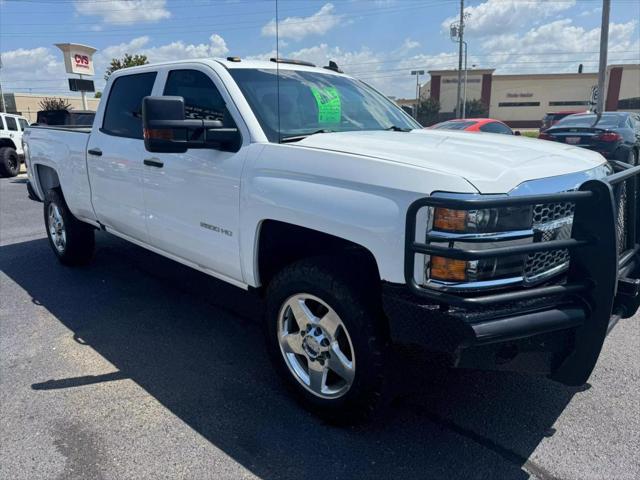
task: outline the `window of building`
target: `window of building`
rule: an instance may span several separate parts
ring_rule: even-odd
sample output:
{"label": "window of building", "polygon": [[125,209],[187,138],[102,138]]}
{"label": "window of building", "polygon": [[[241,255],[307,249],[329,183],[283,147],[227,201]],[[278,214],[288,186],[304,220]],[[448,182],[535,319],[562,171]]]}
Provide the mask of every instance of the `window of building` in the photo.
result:
{"label": "window of building", "polygon": [[585,101],[581,101],[576,100],[572,101],[551,101],[549,102],[549,106],[587,106],[589,102]]}
{"label": "window of building", "polygon": [[5,119],[7,125],[7,129],[10,131],[18,131],[18,126],[15,118],[7,116]]}
{"label": "window of building", "polygon": [[540,106],[540,102],[501,102],[497,105],[500,107],[527,107]]}
{"label": "window of building", "polygon": [[640,109],[640,97],[635,97],[631,98],[621,99],[618,102],[618,109],[623,110],[635,110]]}
{"label": "window of building", "polygon": [[143,139],[141,107],[143,98],[151,94],[156,75],[155,71],[146,73],[123,76],[116,79],[111,88],[105,111],[104,119],[101,131],[106,134],[138,139]]}

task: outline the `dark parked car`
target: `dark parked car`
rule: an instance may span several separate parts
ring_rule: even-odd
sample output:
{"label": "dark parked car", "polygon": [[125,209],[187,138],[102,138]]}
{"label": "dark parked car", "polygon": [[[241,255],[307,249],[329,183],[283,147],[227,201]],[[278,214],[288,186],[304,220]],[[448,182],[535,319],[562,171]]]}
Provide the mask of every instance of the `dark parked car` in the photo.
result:
{"label": "dark parked car", "polygon": [[539,138],[565,143],[594,150],[611,160],[619,160],[634,165],[638,164],[640,145],[640,115],[636,113],[620,112],[605,112],[594,126],[598,116],[591,113],[573,115],[566,117],[555,125],[544,132],[540,133]]}
{"label": "dark parked car", "polygon": [[542,124],[540,128],[540,132],[545,131],[556,124],[561,120],[567,116],[579,113],[584,113],[584,111],[561,111],[557,112],[552,112],[546,113],[542,120]]}

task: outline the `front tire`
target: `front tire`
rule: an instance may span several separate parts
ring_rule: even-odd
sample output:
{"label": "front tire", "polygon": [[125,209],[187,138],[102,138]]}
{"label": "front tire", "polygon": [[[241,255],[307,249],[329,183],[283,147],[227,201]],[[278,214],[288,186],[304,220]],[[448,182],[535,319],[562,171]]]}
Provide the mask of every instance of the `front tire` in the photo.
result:
{"label": "front tire", "polygon": [[93,257],[95,242],[94,231],[92,227],[76,219],[70,211],[61,192],[57,189],[52,189],[47,192],[44,204],[44,220],[49,243],[53,251],[62,264],[70,266],[76,266],[88,264]]}
{"label": "front tire", "polygon": [[20,170],[20,166],[21,162],[19,157],[15,149],[11,147],[2,147],[0,150],[0,176],[5,177],[13,177],[17,176]]}
{"label": "front tire", "polygon": [[267,345],[274,364],[278,372],[305,408],[330,421],[344,423],[353,423],[370,418],[382,404],[383,373],[386,354],[386,337],[381,310],[377,305],[375,292],[363,289],[364,278],[357,273],[356,269],[343,267],[350,262],[320,258],[312,260],[304,260],[288,266],[275,276],[267,290],[266,326]]}

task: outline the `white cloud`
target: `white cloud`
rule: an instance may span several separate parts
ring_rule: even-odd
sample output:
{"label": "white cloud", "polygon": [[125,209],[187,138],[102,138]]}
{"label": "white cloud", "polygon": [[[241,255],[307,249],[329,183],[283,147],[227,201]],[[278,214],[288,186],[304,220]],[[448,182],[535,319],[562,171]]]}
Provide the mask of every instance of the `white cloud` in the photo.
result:
{"label": "white cloud", "polygon": [[406,38],[403,43],[399,48],[395,50],[396,55],[399,55],[403,56],[407,54],[411,51],[416,49],[420,47],[420,43],[417,41],[413,40],[410,38]]}
{"label": "white cloud", "polygon": [[[575,0],[558,1],[550,0],[527,1],[517,0],[489,0],[478,5],[466,7],[464,11],[469,16],[465,22],[465,34],[478,37],[513,32],[537,22],[542,18],[548,17],[575,6]],[[448,33],[451,24],[459,20],[459,16],[452,16],[442,21],[442,29]]]}
{"label": "white cloud", "polygon": [[19,49],[2,52],[2,77],[3,91],[6,93],[14,91],[31,91],[35,93],[62,92],[68,88],[64,64],[60,53],[56,54],[52,53],[52,49],[44,47],[29,49]]}
{"label": "white cloud", "polygon": [[127,24],[156,22],[171,17],[171,13],[166,7],[166,0],[109,0],[95,1],[77,0],[73,3],[77,14],[87,16],[99,16],[105,23],[116,24]]}
{"label": "white cloud", "polygon": [[[597,67],[600,36],[600,28],[589,29],[574,25],[571,19],[561,19],[531,29],[523,34],[506,34],[491,37],[482,43],[482,49],[488,53],[498,52],[491,57],[492,63],[485,66],[497,66],[499,72],[509,72],[522,71],[529,72],[533,70],[558,72],[575,71],[580,63],[585,64],[585,70],[594,71]],[[640,49],[640,42],[636,33],[637,21],[631,21],[623,24],[611,23],[609,27],[609,64],[637,62]]]}
{"label": "white cloud", "polygon": [[[288,17],[278,22],[278,34],[281,39],[288,38],[294,40],[300,40],[310,35],[320,35],[324,34],[341,23],[343,17],[334,13],[334,4],[328,3],[323,6],[315,13],[308,17]],[[262,27],[262,36],[276,36],[276,21],[272,20]]]}
{"label": "white cloud", "polygon": [[155,63],[194,58],[217,57],[223,56],[227,54],[229,50],[223,37],[217,34],[212,34],[209,38],[209,43],[192,44],[181,41],[172,42],[164,45],[154,46],[149,46],[150,39],[147,35],[135,38],[129,42],[119,44],[106,47],[97,53],[95,57],[96,71],[97,75],[104,71],[112,58],[118,58],[124,56],[125,53],[146,55],[150,63]]}

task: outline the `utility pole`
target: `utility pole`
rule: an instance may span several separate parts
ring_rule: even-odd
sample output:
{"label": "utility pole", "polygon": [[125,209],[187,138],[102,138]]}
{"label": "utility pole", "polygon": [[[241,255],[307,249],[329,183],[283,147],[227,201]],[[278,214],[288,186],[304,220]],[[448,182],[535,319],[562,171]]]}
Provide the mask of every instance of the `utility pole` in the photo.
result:
{"label": "utility pole", "polygon": [[[6,108],[4,96],[2,89],[1,82],[0,83],[0,102],[1,112],[6,113]],[[0,71],[2,68],[2,61],[0,56]]]}
{"label": "utility pole", "polygon": [[458,31],[459,49],[458,76],[457,95],[456,116],[460,116],[462,109],[462,97],[461,93],[462,81],[463,52],[464,23],[464,0],[460,0],[460,15]]}
{"label": "utility pole", "polygon": [[466,114],[467,92],[467,43],[468,42],[464,41],[464,87],[463,93],[462,114],[462,119],[466,118]]}
{"label": "utility pole", "polygon": [[608,42],[609,25],[610,7],[610,0],[603,0],[601,28],[599,62],[598,83],[598,90],[596,111],[599,115],[604,111],[605,105],[605,99],[604,90],[606,77]]}

